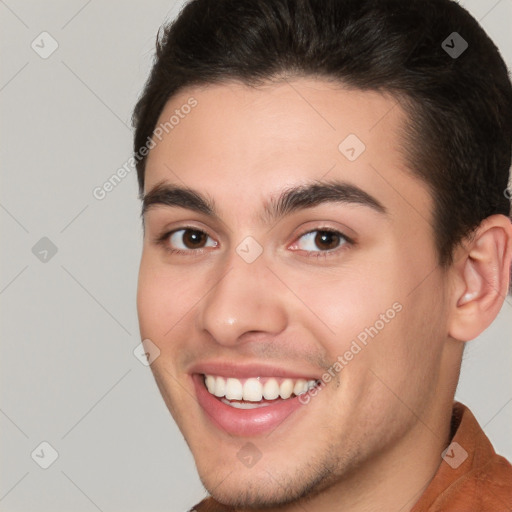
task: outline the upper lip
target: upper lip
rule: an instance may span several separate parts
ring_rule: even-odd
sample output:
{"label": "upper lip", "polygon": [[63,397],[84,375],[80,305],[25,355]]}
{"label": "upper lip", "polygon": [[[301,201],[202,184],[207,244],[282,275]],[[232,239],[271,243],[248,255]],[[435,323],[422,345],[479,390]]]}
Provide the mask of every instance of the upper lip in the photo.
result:
{"label": "upper lip", "polygon": [[240,363],[236,364],[231,361],[210,361],[194,364],[189,371],[191,374],[196,373],[208,375],[239,378],[262,377],[282,377],[294,379],[305,379],[307,380],[318,379],[319,377],[311,372],[303,372],[271,365],[258,363]]}

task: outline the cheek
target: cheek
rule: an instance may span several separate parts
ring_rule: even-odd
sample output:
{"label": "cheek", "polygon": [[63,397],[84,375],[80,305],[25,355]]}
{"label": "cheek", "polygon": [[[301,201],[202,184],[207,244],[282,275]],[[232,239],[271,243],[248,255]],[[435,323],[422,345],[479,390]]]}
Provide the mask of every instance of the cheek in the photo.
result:
{"label": "cheek", "polygon": [[332,272],[294,272],[294,276],[290,276],[289,281],[295,283],[295,293],[303,302],[295,300],[297,318],[302,318],[301,323],[317,335],[319,339],[330,340],[331,348],[336,352],[336,356],[343,352],[354,338],[363,333],[377,322],[382,314],[391,309],[390,316],[396,317],[393,305],[401,297],[397,286],[389,272],[383,276],[376,265],[366,265],[358,268],[354,266],[337,269]]}
{"label": "cheek", "polygon": [[158,327],[163,318],[162,311],[162,292],[166,291],[162,287],[155,271],[151,269],[147,263],[147,259],[143,257],[139,271],[137,293],[137,306],[138,318],[142,338],[154,338],[159,331]]}
{"label": "cheek", "polygon": [[137,294],[137,309],[141,334],[145,337],[163,340],[166,335],[190,309],[193,302],[193,283],[184,279],[183,274],[180,275],[178,271],[167,265],[154,263],[154,258],[143,254],[139,271]]}

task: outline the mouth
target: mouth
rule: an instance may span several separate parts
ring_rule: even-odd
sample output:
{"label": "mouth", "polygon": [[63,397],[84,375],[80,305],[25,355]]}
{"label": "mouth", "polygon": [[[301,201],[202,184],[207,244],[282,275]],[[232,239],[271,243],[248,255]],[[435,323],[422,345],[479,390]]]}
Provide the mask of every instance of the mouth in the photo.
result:
{"label": "mouth", "polygon": [[217,427],[231,435],[246,437],[259,435],[271,432],[276,429],[295,411],[303,405],[299,397],[317,385],[318,381],[314,379],[281,377],[266,377],[260,376],[241,378],[199,373],[192,374],[198,401],[206,415],[207,419]]}

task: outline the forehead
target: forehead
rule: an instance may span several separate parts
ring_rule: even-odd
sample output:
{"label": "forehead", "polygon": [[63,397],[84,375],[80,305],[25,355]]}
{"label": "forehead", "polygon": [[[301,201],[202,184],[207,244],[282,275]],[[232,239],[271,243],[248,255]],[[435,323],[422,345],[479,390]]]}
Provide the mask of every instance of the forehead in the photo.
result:
{"label": "forehead", "polygon": [[311,78],[303,78],[255,87],[233,82],[185,89],[170,99],[161,114],[157,126],[165,128],[159,138],[154,138],[156,145],[149,153],[146,165],[145,193],[162,180],[196,189],[214,196],[224,205],[235,203],[248,207],[260,198],[271,196],[283,188],[312,180],[337,179],[352,183],[378,198],[384,204],[409,209],[424,209],[425,216],[430,210],[431,202],[426,186],[408,172],[401,149],[401,133],[407,118],[396,98],[371,91],[348,89],[339,84]]}

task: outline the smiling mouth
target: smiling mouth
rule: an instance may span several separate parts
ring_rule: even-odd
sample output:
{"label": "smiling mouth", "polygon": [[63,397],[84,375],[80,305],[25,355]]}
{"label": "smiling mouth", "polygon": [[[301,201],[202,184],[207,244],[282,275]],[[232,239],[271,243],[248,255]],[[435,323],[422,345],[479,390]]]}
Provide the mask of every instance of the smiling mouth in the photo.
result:
{"label": "smiling mouth", "polygon": [[320,384],[319,380],[297,376],[285,378],[267,367],[253,368],[251,372],[247,367],[243,369],[233,367],[233,373],[238,377],[230,377],[229,368],[221,368],[223,375],[218,375],[214,369],[190,373],[198,403],[204,414],[201,418],[209,424],[232,436],[245,437],[258,436],[271,433],[279,427],[283,428],[287,418],[300,410],[305,410],[304,405],[310,401],[302,402],[302,396]]}
{"label": "smiling mouth", "polygon": [[312,380],[270,377],[253,377],[242,379],[203,374],[204,385],[210,394],[218,398],[225,404],[238,409],[253,409],[267,406],[290,399],[305,393],[317,385],[317,380]]}

